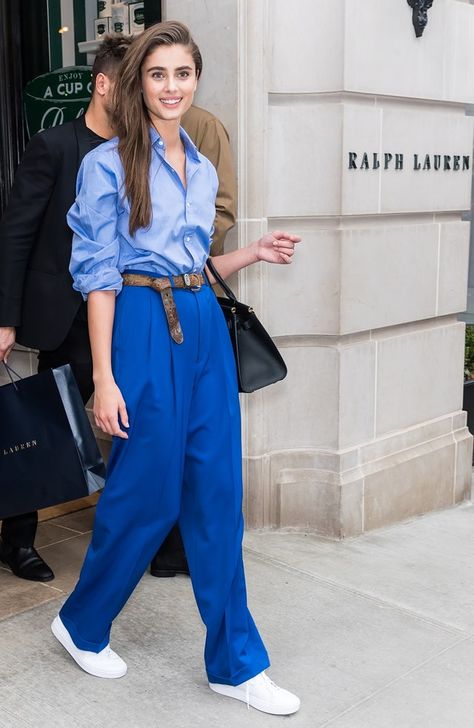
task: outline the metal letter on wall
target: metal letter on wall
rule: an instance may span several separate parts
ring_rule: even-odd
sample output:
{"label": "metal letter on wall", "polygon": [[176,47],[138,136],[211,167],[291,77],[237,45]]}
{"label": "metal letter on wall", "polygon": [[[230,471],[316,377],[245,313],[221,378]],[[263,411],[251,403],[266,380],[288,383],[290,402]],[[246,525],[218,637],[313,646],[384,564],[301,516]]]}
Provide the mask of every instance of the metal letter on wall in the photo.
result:
{"label": "metal letter on wall", "polygon": [[434,0],[407,0],[408,3],[413,10],[413,24],[415,29],[416,37],[421,37],[428,22],[428,11],[432,6]]}

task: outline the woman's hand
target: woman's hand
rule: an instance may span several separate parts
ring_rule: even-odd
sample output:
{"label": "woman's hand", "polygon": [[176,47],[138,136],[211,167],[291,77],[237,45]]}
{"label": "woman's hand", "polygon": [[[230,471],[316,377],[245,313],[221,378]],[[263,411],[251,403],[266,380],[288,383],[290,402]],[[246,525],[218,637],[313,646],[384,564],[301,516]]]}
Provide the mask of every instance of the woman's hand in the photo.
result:
{"label": "woman's hand", "polygon": [[[301,241],[301,237],[280,231],[274,231],[266,234],[261,238],[245,247],[222,255],[212,257],[212,261],[218,272],[224,279],[245,267],[260,261],[278,264],[291,264],[294,252],[295,244]],[[215,283],[214,277],[207,271],[211,284]]]}
{"label": "woman's hand", "polygon": [[301,241],[301,237],[280,231],[274,231],[266,234],[252,245],[254,249],[257,260],[278,264],[291,264],[294,253],[295,244]]}
{"label": "woman's hand", "polygon": [[96,383],[94,397],[94,404],[93,411],[96,425],[103,431],[107,433],[124,439],[128,439],[128,434],[121,429],[119,420],[124,427],[129,427],[128,417],[125,403],[121,393],[113,378],[100,383]]}

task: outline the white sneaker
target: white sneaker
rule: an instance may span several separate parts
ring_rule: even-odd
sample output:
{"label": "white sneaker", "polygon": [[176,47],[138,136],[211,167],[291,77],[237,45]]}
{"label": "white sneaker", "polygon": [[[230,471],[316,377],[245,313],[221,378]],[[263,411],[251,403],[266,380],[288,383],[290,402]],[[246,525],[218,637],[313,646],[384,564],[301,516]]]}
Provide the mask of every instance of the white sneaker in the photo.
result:
{"label": "white sneaker", "polygon": [[251,706],[263,712],[278,715],[288,715],[294,713],[300,709],[300,699],[295,695],[288,691],[277,686],[263,671],[251,679],[236,686],[212,683],[209,683],[209,687],[214,691],[225,696],[234,698],[243,702],[247,703],[247,707]]}
{"label": "white sneaker", "polygon": [[125,675],[127,671],[127,665],[116,653],[112,651],[108,645],[99,653],[79,649],[75,645],[58,614],[50,626],[53,634],[81,668],[90,674],[98,677],[107,678],[119,678]]}

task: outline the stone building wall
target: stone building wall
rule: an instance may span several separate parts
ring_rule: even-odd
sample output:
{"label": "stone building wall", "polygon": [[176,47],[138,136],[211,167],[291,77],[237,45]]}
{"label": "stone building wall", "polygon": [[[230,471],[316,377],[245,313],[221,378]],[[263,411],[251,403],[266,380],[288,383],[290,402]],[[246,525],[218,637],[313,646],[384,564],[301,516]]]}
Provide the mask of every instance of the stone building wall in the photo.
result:
{"label": "stone building wall", "polygon": [[[462,220],[462,211],[469,210],[472,169],[472,118],[465,115],[465,105],[474,101],[474,7],[464,0],[435,0],[424,35],[416,39],[406,0],[164,0],[163,16],[188,22],[204,56],[204,72],[196,101],[223,119],[232,137],[239,183],[239,222],[227,241],[228,247],[242,246],[268,229],[285,228],[305,238],[292,267],[256,266],[239,274],[239,296],[253,305],[280,347],[290,369],[286,381],[242,399],[247,526],[308,529],[336,537],[350,536],[435,509],[448,507],[470,496],[472,440],[462,411],[464,327],[457,314],[465,309],[469,245],[469,223]],[[20,350],[11,360],[24,374],[33,371],[33,354]]]}
{"label": "stone building wall", "polygon": [[[472,444],[462,411],[464,325],[456,319],[466,302],[469,224],[461,220],[461,212],[470,208],[472,119],[465,116],[465,104],[474,100],[473,48],[474,8],[459,0],[438,0],[429,12],[429,23],[422,38],[416,39],[407,2],[388,0],[263,0],[198,3],[182,0],[166,0],[164,17],[182,19],[190,25],[204,53],[205,71],[197,102],[223,118],[231,130],[238,167],[240,205],[237,244],[243,245],[266,229],[289,228],[305,238],[292,269],[258,266],[240,274],[240,297],[252,302],[280,346],[290,369],[286,381],[243,399],[247,522],[251,527],[290,527],[311,529],[337,537],[349,536],[430,510],[449,506],[469,496]],[[349,152],[359,168],[367,152],[367,169],[349,169]],[[397,155],[403,154],[403,169],[396,169]],[[463,157],[469,157],[469,169],[463,169]]]}

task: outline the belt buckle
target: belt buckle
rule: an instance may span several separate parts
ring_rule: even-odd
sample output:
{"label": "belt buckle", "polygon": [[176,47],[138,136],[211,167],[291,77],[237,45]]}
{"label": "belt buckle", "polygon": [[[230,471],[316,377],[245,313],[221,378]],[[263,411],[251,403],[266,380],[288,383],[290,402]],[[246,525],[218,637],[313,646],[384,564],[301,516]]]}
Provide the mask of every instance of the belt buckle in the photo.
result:
{"label": "belt buckle", "polygon": [[187,288],[193,291],[198,291],[201,289],[202,285],[200,282],[196,285],[192,286],[191,283],[191,278],[190,274],[186,273],[183,276],[184,282]]}

